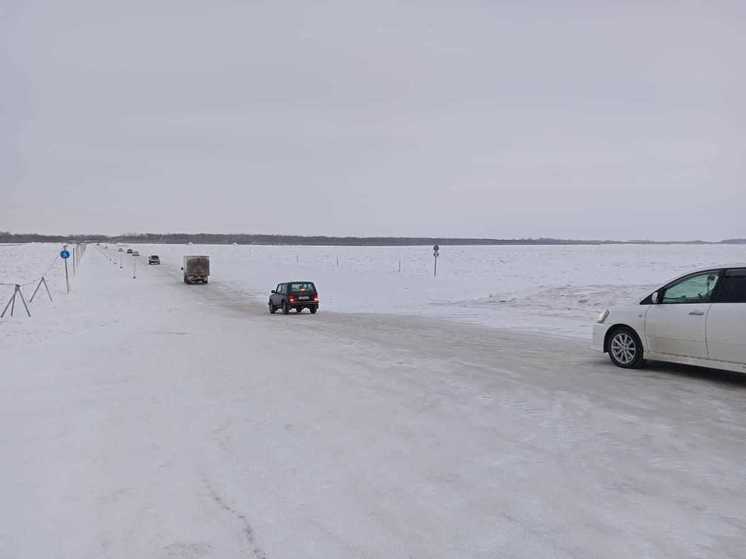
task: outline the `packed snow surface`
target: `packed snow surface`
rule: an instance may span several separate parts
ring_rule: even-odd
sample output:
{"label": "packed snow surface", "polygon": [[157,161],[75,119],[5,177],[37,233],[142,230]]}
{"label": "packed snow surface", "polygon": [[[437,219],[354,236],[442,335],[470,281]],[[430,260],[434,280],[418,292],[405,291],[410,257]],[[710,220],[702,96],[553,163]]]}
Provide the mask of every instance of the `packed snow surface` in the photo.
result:
{"label": "packed snow surface", "polygon": [[[107,254],[126,270],[145,266],[148,254],[159,254],[164,269],[179,279],[183,256],[202,253],[211,257],[211,282],[215,287],[243,293],[250,301],[266,302],[270,291],[279,281],[314,280],[321,294],[323,309],[348,313],[382,313],[445,318],[489,326],[588,339],[593,318],[610,305],[639,301],[656,287],[683,273],[707,266],[746,263],[746,247],[735,245],[634,245],[441,247],[436,278],[431,247],[317,247],[238,245],[111,245]],[[37,244],[0,247],[0,282],[33,281],[52,264],[50,285],[60,293],[64,292],[64,270],[57,245]],[[142,256],[137,260],[117,249],[137,249]]]}
{"label": "packed snow surface", "polygon": [[[621,371],[573,337],[597,308],[696,266],[738,259],[734,247],[513,247],[500,249],[442,248],[440,278],[429,278],[429,250],[173,246],[152,248],[164,258],[163,267],[145,265],[146,247],[136,259],[90,247],[66,296],[58,262],[51,284],[54,300],[36,299],[30,319],[18,314],[0,321],[0,557],[112,558],[427,559],[697,557],[741,558],[745,547],[746,382],[742,376],[659,364],[637,371]],[[323,306],[319,315],[268,315],[263,298],[276,281],[308,279],[318,282]],[[59,248],[40,245],[13,249],[13,263],[1,256],[3,281],[35,280]],[[210,254],[214,276],[207,286],[184,286],[178,272],[183,253]],[[520,329],[484,328],[515,323]]]}
{"label": "packed snow surface", "polygon": [[160,245],[134,245],[143,256],[155,252],[171,270],[178,272],[184,254],[208,254],[211,258],[211,282],[243,292],[255,301],[266,302],[270,290],[280,281],[313,280],[320,291],[323,309],[341,312],[390,313],[456,319],[490,326],[588,338],[593,319],[608,306],[641,299],[656,287],[682,273],[704,266],[746,262],[746,247],[729,245],[650,245],[441,247],[436,278],[431,247],[343,247]]}

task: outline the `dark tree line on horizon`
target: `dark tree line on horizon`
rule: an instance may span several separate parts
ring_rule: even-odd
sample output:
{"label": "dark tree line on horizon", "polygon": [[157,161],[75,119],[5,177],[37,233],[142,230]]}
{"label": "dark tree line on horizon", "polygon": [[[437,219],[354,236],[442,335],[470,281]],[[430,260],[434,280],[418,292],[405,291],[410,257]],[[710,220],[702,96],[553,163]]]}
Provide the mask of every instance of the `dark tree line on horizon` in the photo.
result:
{"label": "dark tree line on horizon", "polygon": [[63,235],[18,234],[0,231],[0,243],[21,243],[44,242],[70,243],[83,241],[109,243],[188,244],[218,244],[296,245],[319,246],[413,246],[438,244],[455,246],[484,245],[590,245],[613,244],[746,244],[746,239],[728,239],[713,243],[698,240],[688,241],[660,241],[638,240],[623,241],[607,240],[584,240],[549,238],[498,239],[484,238],[426,237],[352,237],[254,234],[217,234],[207,233],[129,234],[112,236],[97,234]]}

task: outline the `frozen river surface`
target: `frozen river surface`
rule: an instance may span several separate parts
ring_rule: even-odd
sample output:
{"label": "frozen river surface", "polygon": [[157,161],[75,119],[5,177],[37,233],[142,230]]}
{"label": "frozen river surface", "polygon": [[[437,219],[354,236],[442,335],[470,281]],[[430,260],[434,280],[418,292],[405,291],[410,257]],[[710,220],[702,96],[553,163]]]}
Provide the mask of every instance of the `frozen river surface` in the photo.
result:
{"label": "frozen river surface", "polygon": [[140,254],[158,253],[166,265],[177,275],[182,256],[189,253],[206,254],[211,257],[211,282],[244,292],[251,299],[265,302],[270,290],[280,281],[313,280],[320,291],[324,310],[354,313],[390,313],[455,319],[488,326],[588,338],[593,319],[607,306],[641,299],[655,287],[677,275],[702,266],[746,261],[746,246],[660,245],[442,247],[438,264],[438,276],[433,278],[433,255],[430,247],[341,247],[165,245],[139,245]]}
{"label": "frozen river surface", "polygon": [[[644,370],[622,371],[588,348],[587,340],[523,333],[448,320],[354,312],[380,310],[464,318],[451,309],[475,309],[476,318],[511,312],[555,316],[562,325],[582,324],[594,303],[575,303],[575,310],[560,316],[550,294],[598,290],[599,303],[620,284],[627,289],[662,280],[676,268],[705,263],[646,254],[646,273],[625,250],[603,250],[604,257],[591,258],[592,249],[464,250],[457,268],[448,269],[455,250],[444,249],[442,278],[428,279],[426,251],[417,268],[414,248],[401,275],[394,251],[371,249],[357,262],[351,248],[337,270],[335,252],[298,250],[299,264],[290,248],[197,247],[214,257],[215,284],[187,287],[179,281],[177,260],[185,247],[157,247],[167,259],[163,267],[121,268],[106,255],[89,248],[69,296],[60,293],[59,271],[54,283],[55,302],[34,301],[32,319],[19,316],[0,322],[0,442],[0,558],[339,559],[362,558],[415,559],[742,558],[745,545],[746,384],[743,377],[698,369],[653,364]],[[327,309],[352,311],[270,316],[254,298],[271,279],[302,275],[318,280]],[[41,247],[27,277],[46,266],[50,247]],[[511,304],[478,304],[490,295],[517,299]],[[392,296],[413,293],[406,305]],[[545,307],[530,298],[544,293]]]}
{"label": "frozen river surface", "polygon": [[[107,253],[126,270],[145,266],[147,254],[160,254],[164,270],[178,283],[182,257],[187,254],[208,254],[211,258],[211,281],[214,290],[223,288],[243,294],[248,300],[266,302],[270,290],[280,281],[314,280],[321,294],[322,310],[349,313],[382,313],[453,319],[493,327],[589,339],[593,319],[608,306],[642,299],[655,287],[684,272],[705,266],[746,262],[746,245],[648,245],[441,247],[437,278],[433,274],[433,259],[431,247],[323,247],[224,245],[131,245],[142,253],[139,260],[118,253],[114,244]],[[45,270],[53,293],[64,294],[64,270],[61,259],[54,260],[60,246],[48,244],[0,246],[0,282],[34,282]],[[10,293],[10,286],[0,286],[0,297]]]}

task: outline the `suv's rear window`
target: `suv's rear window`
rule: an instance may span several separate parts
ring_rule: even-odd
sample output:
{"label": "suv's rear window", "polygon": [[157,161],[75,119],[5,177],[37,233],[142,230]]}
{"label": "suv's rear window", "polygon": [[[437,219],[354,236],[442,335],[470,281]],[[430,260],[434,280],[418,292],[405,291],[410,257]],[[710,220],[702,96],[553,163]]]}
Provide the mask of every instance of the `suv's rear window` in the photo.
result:
{"label": "suv's rear window", "polygon": [[309,282],[297,282],[288,284],[288,291],[293,293],[310,291],[311,292],[315,291],[315,287],[313,283]]}

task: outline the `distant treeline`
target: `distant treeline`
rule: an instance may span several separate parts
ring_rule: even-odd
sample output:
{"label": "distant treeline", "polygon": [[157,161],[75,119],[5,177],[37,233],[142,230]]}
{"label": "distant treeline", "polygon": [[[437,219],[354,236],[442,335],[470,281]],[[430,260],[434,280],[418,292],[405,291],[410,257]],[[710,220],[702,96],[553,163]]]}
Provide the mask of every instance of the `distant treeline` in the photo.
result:
{"label": "distant treeline", "polygon": [[186,244],[242,244],[275,245],[344,246],[393,246],[442,245],[590,245],[615,244],[746,244],[746,239],[729,239],[714,243],[699,241],[672,242],[640,240],[626,241],[602,240],[581,240],[546,238],[500,239],[478,238],[394,237],[345,237],[288,235],[183,233],[157,234],[129,234],[114,236],[95,234],[65,235],[15,234],[0,231],[0,243],[21,243],[44,242],[69,243],[82,241],[108,243]]}

